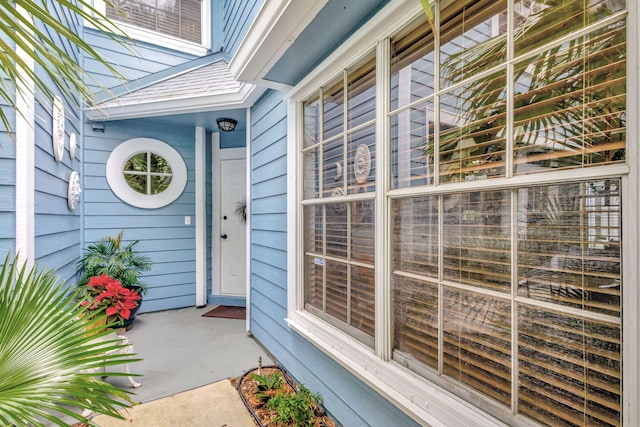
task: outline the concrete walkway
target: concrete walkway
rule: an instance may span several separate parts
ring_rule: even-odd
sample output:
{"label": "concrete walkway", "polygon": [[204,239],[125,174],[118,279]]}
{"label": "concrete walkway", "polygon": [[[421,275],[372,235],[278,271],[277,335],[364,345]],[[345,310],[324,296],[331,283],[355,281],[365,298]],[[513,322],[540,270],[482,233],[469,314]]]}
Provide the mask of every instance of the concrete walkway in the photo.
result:
{"label": "concrete walkway", "polygon": [[134,406],[126,411],[121,412],[127,419],[121,420],[103,415],[97,416],[91,420],[101,427],[216,427],[220,426],[237,427],[255,427],[255,423],[241,400],[237,391],[228,380],[221,381],[171,396]]}

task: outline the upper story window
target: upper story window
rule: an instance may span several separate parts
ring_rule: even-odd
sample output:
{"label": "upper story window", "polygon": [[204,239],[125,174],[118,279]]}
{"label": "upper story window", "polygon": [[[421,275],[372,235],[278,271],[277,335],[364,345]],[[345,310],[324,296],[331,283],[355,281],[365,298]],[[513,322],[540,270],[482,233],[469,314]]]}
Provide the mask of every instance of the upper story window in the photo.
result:
{"label": "upper story window", "polygon": [[111,1],[99,0],[91,0],[95,9],[117,24],[120,29],[133,39],[150,43],[196,55],[205,55],[210,45],[210,3],[202,0],[115,0]]}
{"label": "upper story window", "polygon": [[112,5],[106,4],[106,16],[115,21],[127,23],[135,26],[196,43],[202,43],[202,0],[115,0]]}

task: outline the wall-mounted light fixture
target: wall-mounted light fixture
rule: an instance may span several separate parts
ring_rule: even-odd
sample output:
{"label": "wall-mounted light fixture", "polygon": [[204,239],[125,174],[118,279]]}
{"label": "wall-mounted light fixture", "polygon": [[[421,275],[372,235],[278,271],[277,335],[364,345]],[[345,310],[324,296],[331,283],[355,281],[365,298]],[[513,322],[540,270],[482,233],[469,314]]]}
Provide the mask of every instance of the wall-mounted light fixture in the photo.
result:
{"label": "wall-mounted light fixture", "polygon": [[235,129],[237,122],[236,120],[229,118],[218,118],[216,120],[218,127],[221,131],[228,132],[232,131]]}

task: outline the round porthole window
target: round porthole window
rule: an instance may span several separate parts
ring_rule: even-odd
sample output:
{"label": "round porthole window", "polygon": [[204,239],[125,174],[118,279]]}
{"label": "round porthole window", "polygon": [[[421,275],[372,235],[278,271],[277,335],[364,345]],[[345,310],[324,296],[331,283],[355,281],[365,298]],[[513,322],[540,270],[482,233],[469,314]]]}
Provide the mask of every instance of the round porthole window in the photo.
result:
{"label": "round porthole window", "polygon": [[179,153],[169,145],[159,140],[148,138],[135,138],[123,142],[113,150],[107,162],[106,178],[111,189],[120,199],[133,206],[144,208],[157,208],[167,205],[177,199],[184,190],[187,180],[187,171],[185,163]]}

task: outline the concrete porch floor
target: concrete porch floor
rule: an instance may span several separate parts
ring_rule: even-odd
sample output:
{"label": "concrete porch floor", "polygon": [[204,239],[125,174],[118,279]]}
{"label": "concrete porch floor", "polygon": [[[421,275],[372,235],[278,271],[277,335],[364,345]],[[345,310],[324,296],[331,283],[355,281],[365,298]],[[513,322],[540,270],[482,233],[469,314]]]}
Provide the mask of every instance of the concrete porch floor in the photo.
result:
{"label": "concrete porch floor", "polygon": [[[237,377],[256,366],[260,356],[265,366],[275,363],[269,354],[245,331],[246,325],[244,320],[202,317],[203,314],[215,307],[211,305],[203,308],[189,308],[141,314],[137,316],[132,329],[125,333],[133,347],[136,354],[144,360],[130,365],[131,372],[143,376],[134,378],[143,385],[134,390],[133,400],[137,402],[147,402],[229,378]],[[113,377],[108,380],[122,388],[131,388],[125,377]]]}

